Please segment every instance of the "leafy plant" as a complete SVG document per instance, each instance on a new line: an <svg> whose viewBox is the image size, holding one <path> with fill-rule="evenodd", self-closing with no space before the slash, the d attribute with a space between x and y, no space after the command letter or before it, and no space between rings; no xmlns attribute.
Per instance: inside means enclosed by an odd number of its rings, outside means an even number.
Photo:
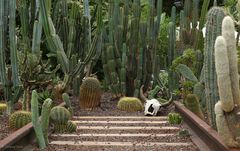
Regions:
<svg viewBox="0 0 240 151"><path fill-rule="evenodd" d="M179 113L169 113L168 116L168 122L171 124L181 124L182 122L182 118Z"/></svg>

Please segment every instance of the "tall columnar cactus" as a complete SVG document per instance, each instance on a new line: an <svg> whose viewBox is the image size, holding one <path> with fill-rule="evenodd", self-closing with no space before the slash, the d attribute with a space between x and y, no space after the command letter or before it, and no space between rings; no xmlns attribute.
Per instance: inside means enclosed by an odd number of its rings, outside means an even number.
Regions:
<svg viewBox="0 0 240 151"><path fill-rule="evenodd" d="M41 119L40 120L39 112L38 95L36 91L34 89L32 92L31 103L32 121L34 129L39 146L40 149L44 149L48 143L48 132L49 120L50 112L52 104L52 100L49 98L45 100L42 106L41 117Z"/></svg>
<svg viewBox="0 0 240 151"><path fill-rule="evenodd" d="M11 129L16 130L20 128L21 128L27 124L31 122L31 112L23 111L17 111L13 113L10 116L9 120L9 124Z"/></svg>
<svg viewBox="0 0 240 151"><path fill-rule="evenodd" d="M235 32L234 23L230 16L224 18L222 25L222 36L217 37L215 44L215 57L216 65L215 63L216 68L218 88L220 99L215 105L215 109L217 129L219 134L227 145L231 147L240 147L240 127L239 129L240 121L239 115L240 111L240 98L239 79L237 63L237 52L236 47Z"/></svg>
<svg viewBox="0 0 240 151"><path fill-rule="evenodd" d="M107 32L105 38L105 47L102 54L102 60L104 72L106 78L105 79L109 86L111 90L117 97L122 96L139 96L139 89L142 84L145 84L144 91L149 87L152 80L152 76L154 73L154 67L158 65L156 60L157 54L157 40L159 32L160 23L161 19L162 5L162 0L154 0L150 1L147 5L149 8L148 20L143 22L140 20L141 16L141 1L139 0L130 1L126 0L121 1L117 0L109 0L109 20L108 25L106 29ZM145 37L139 35L146 35ZM155 4L157 5L155 8ZM132 16L131 18L128 16Z"/></svg>
<svg viewBox="0 0 240 151"><path fill-rule="evenodd" d="M101 90L100 82L96 78L92 77L88 77L84 79L80 88L80 98L79 96L80 102L80 107L84 109L92 109L100 105L101 93L102 93Z"/></svg>
<svg viewBox="0 0 240 151"><path fill-rule="evenodd" d="M221 27L222 21L225 15L224 10L218 7L214 7L209 10L207 17L206 30L205 44L204 51L204 77L206 101L209 121L211 126L216 129L215 117L214 110L214 106L218 100L219 99L217 87L217 80L215 68L214 51L214 43L216 39L221 33Z"/></svg>

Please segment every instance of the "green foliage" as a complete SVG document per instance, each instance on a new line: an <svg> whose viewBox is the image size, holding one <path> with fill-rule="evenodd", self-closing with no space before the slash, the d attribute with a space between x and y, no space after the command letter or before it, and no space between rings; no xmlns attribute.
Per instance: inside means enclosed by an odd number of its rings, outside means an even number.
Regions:
<svg viewBox="0 0 240 151"><path fill-rule="evenodd" d="M66 131L70 133L76 132L77 130L77 124L72 121L69 120L66 126Z"/></svg>
<svg viewBox="0 0 240 151"><path fill-rule="evenodd" d="M7 104L3 103L0 103L0 115L4 113L5 112L7 108Z"/></svg>
<svg viewBox="0 0 240 151"><path fill-rule="evenodd" d="M181 124L182 122L182 118L179 113L169 113L168 116L168 122L171 124Z"/></svg>
<svg viewBox="0 0 240 151"><path fill-rule="evenodd" d="M162 18L160 26L161 26L160 31L158 38L158 42L157 49L158 49L157 53L160 58L159 57L160 63L160 64L162 68L166 66L166 58L168 53L169 47L168 42L169 44L168 33L168 29L169 25L168 27L170 20L170 18L162 14Z"/></svg>
<svg viewBox="0 0 240 151"><path fill-rule="evenodd" d="M12 130L16 130L21 128L31 122L31 112L23 111L17 111L13 113L10 116L9 121L9 125Z"/></svg>
<svg viewBox="0 0 240 151"><path fill-rule="evenodd" d="M56 106L52 108L50 113L50 117L52 121L53 121L55 125L62 125L67 124L67 123L71 116L70 112L64 107L58 106Z"/></svg>
<svg viewBox="0 0 240 151"><path fill-rule="evenodd" d="M186 49L181 56L180 56L175 59L174 60L172 64L172 68L175 69L176 69L179 64L183 64L187 66L192 70L195 75L196 71L195 67L196 61L196 51L195 51L192 49Z"/></svg>
<svg viewBox="0 0 240 151"><path fill-rule="evenodd" d="M143 106L141 102L138 98L132 97L122 97L118 102L117 106L118 108L119 109L125 111L132 112L141 111L143 110Z"/></svg>
<svg viewBox="0 0 240 151"><path fill-rule="evenodd" d="M180 64L176 67L176 71L178 72L184 77L189 80L194 82L198 82L198 79L197 78L192 71L192 70L185 65L184 64Z"/></svg>

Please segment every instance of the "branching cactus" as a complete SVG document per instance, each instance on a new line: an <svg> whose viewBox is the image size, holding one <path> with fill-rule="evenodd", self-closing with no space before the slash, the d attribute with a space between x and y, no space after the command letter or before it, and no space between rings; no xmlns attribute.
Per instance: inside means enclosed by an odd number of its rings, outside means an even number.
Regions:
<svg viewBox="0 0 240 151"><path fill-rule="evenodd" d="M32 94L31 104L32 120L33 125L36 135L36 136L39 146L40 149L44 149L48 143L48 132L49 120L50 112L52 104L52 100L48 98L48 99L45 100L42 107L41 115L41 119L40 121L39 113L38 96L37 92L34 90L33 89Z"/></svg>
<svg viewBox="0 0 240 151"><path fill-rule="evenodd" d="M222 36L217 37L215 44L215 62L217 77L218 89L220 100L216 103L215 107L216 121L217 129L219 134L222 138L225 143L230 147L240 147L240 121L239 114L240 98L239 81L237 61L237 55L234 24L232 18L228 16L223 19L222 25Z"/></svg>

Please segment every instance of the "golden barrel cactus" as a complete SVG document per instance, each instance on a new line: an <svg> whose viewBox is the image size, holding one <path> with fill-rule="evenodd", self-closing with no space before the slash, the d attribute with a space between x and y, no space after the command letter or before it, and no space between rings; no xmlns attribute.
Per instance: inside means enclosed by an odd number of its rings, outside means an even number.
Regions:
<svg viewBox="0 0 240 151"><path fill-rule="evenodd" d="M92 77L88 77L84 79L80 88L80 107L84 109L90 109L90 110L95 108L100 105L101 93L102 93L100 83L97 78Z"/></svg>

